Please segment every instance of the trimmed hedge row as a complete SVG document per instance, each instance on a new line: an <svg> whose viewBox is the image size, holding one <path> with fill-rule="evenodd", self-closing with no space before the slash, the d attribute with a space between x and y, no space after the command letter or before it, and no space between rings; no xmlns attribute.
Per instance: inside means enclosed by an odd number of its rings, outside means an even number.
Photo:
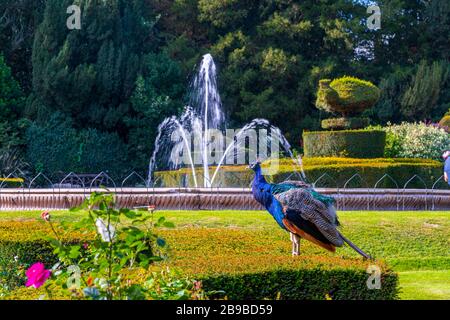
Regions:
<svg viewBox="0 0 450 320"><path fill-rule="evenodd" d="M397 183L399 188L403 188L404 184L416 174L424 181L429 189L442 174L442 164L436 160L416 159L387 159L383 158L373 159L364 159L328 157L320 158L303 158L303 169L308 180L311 184L324 174L328 175L320 180L318 187L337 187L342 188L353 175L359 174L363 180L355 179L355 183L348 185L349 188L356 187L374 187L378 180L388 173ZM223 166L216 177L216 183L221 182L221 186L236 187L241 187L253 179L253 172L244 166ZM193 185L191 172L187 170L159 172L155 175L160 177L165 187L179 187L184 180ZM271 181L277 182L283 181L291 175L294 167L291 160L280 159L276 173L267 177ZM376 187L381 188L398 188L389 178L385 178ZM408 188L424 189L424 185L419 179L415 179L408 184ZM202 174L199 170L196 181L202 182ZM268 166L263 163L263 168Z"/></svg>
<svg viewBox="0 0 450 320"><path fill-rule="evenodd" d="M381 130L345 130L341 131L329 131L303 132L304 152L305 157L338 157L361 158L379 158L383 157L386 140L386 133Z"/></svg>
<svg viewBox="0 0 450 320"><path fill-rule="evenodd" d="M20 178L0 178L0 184L2 187L17 188L23 185L24 181L24 179Z"/></svg>
<svg viewBox="0 0 450 320"><path fill-rule="evenodd" d="M325 253L321 255L305 255L295 258L290 257L289 242L284 236L279 239L265 239L265 230L216 229L210 228L183 228L172 230L161 230L171 248L171 259L158 266L163 267L168 265L172 268L178 269L187 275L201 280L206 291L224 291L224 294L216 294L210 298L247 299L327 299L396 299L398 292L398 277L382 261L375 262L382 270L381 281L382 285L380 290L368 290L366 284L368 277L366 271L367 265L375 263L356 258L345 258ZM49 246L44 241L37 239L34 234L25 232L13 224L0 222L0 228L6 229L17 234L16 240L6 239L0 234L0 252L3 260L9 260L11 264L16 263L13 256L19 256L21 261L25 256L28 262L42 261L48 267L55 262ZM44 289L25 288L18 282L19 287L5 298L12 299L37 299L41 294L45 293ZM148 272L140 269L128 274L132 281L142 281ZM52 297L58 299L71 298L67 294L50 286ZM34 256L26 254L23 250L35 252ZM311 246L305 242L305 247Z"/></svg>
<svg viewBox="0 0 450 320"><path fill-rule="evenodd" d="M397 275L390 273L383 274L381 281L383 284L379 290L369 290L366 284L368 278L368 274L362 270L357 271L353 270L325 270L319 268L310 270L281 270L248 274L226 275L202 279L203 287L207 290L223 290L227 299L238 300L269 299L298 300L322 300L326 299L339 300L393 300L397 298L397 292L395 289L398 283ZM224 296L217 295L218 299Z"/></svg>
<svg viewBox="0 0 450 320"><path fill-rule="evenodd" d="M374 188L376 183L378 188L402 188L413 176L417 175L421 178L416 178L409 182L407 188L425 189L424 181L426 188L431 188L433 184L442 174L442 166L438 161L413 159L414 162L404 162L400 161L392 162L386 162L381 159L377 159L380 161L371 161L356 163L321 164L305 166L305 173L310 183L314 182L326 173L326 175L318 182L317 187L341 188L357 173L361 177L355 177L347 186L347 188ZM287 173L281 173L275 177L276 181L282 181L288 177ZM385 174L389 175L395 182L387 177L379 181Z"/></svg>

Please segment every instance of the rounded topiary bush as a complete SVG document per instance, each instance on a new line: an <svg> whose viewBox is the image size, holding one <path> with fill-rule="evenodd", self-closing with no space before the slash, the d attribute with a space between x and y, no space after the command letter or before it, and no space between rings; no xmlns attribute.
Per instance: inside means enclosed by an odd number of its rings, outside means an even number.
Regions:
<svg viewBox="0 0 450 320"><path fill-rule="evenodd" d="M345 77L335 79L332 81L328 79L321 80L319 83L319 88L317 94L316 107L325 111L333 113L340 113L345 117L357 114L373 106L380 99L380 90L371 82L352 77L345 76Z"/></svg>
<svg viewBox="0 0 450 320"><path fill-rule="evenodd" d="M367 127L369 124L369 119L367 118L359 118L355 117L357 118L333 118L322 120L321 124L323 129L357 129Z"/></svg>
<svg viewBox="0 0 450 320"><path fill-rule="evenodd" d="M439 125L442 127L446 127L450 128L450 115L446 115L439 121Z"/></svg>
<svg viewBox="0 0 450 320"><path fill-rule="evenodd" d="M341 131L303 132L304 152L305 157L329 157L333 156L338 157L365 158L379 158L383 157L386 140L386 133L381 130L345 130Z"/></svg>

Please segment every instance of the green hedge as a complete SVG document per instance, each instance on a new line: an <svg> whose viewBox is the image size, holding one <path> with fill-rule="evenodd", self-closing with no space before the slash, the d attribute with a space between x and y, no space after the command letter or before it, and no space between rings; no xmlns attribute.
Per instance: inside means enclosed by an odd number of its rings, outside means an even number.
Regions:
<svg viewBox="0 0 450 320"><path fill-rule="evenodd" d="M38 222L29 220L24 221L0 221L0 293L6 288L10 290L24 285L25 281L24 269L28 268L30 265L38 261L43 263L49 268L58 261L49 242L45 238L49 231L48 226L42 221ZM64 237L62 240L68 243L79 242L82 237L81 233L68 237Z"/></svg>
<svg viewBox="0 0 450 320"><path fill-rule="evenodd" d="M418 175L425 183L427 188L431 188L433 184L442 174L442 165L437 167L432 165L419 162L416 164L395 164L387 166L353 165L345 166L337 165L333 165L321 167L312 167L305 170L308 181L312 183L325 174L329 175L333 178L325 177L318 183L318 187L329 187L333 188L337 187L342 188L349 179L356 174L360 175L362 179L356 178L346 186L349 188L373 188L378 181L387 173L397 184L397 185L387 177L380 181L376 188L398 188L402 188L414 175ZM425 189L423 183L417 178L408 184L407 188L421 189ZM289 176L285 173L281 173L273 178L277 181L282 181Z"/></svg>
<svg viewBox="0 0 450 320"><path fill-rule="evenodd" d="M333 178L326 177L321 180L319 187L337 187L342 188L348 179L358 173L365 182L356 179L348 188L368 187L372 188L386 173L395 180L400 188L411 178L416 175L423 179L429 189L442 174L443 167L441 163L435 160L417 159L392 159L388 158L362 159L333 157L305 158L303 160L303 168L308 181L312 183L325 173ZM245 166L223 166L219 172L214 183L229 187L245 187L253 178L254 173ZM162 181L162 185L169 187L179 187L182 181L186 181L193 186L191 170L183 170L159 172L155 174ZM285 181L294 172L292 163L281 158L277 174L266 177L273 182ZM398 187L389 178L385 178L376 187L381 188L394 188ZM419 179L414 179L407 187L421 189L425 187ZM197 176L197 182L202 183L202 174L199 169ZM444 187L441 183L438 187Z"/></svg>
<svg viewBox="0 0 450 320"><path fill-rule="evenodd" d="M233 300L275 299L292 300L322 300L326 299L339 300L390 300L397 299L398 291L398 276L392 272L383 273L381 279L381 290L368 290L366 283L369 275L363 270L326 270L318 268L309 270L279 270L257 273L226 275L215 277L209 277L202 279L203 287L206 291L221 290L225 292L212 297L221 298L227 298Z"/></svg>
<svg viewBox="0 0 450 320"><path fill-rule="evenodd" d="M381 271L381 289L368 289L367 282L369 275L365 270L347 270L343 269L327 270L319 267L312 269L300 269L296 270L282 269L272 271L236 274L213 276L201 276L196 278L202 282L202 287L208 294L210 299L249 300L279 299L284 300L393 300L398 299L399 289L399 282L397 274L389 270ZM21 286L4 297L7 299L20 300L38 299L41 295L48 293L42 289L26 288ZM49 288L52 299L74 299L69 292L55 287L51 281ZM141 280L142 273L136 278Z"/></svg>
<svg viewBox="0 0 450 320"><path fill-rule="evenodd" d="M381 130L345 130L343 131L329 131L307 132L303 132L304 152L305 157L330 157L335 156L339 157L360 158L379 158L383 157L386 138L386 133Z"/></svg>
<svg viewBox="0 0 450 320"><path fill-rule="evenodd" d="M23 186L24 184L24 179L20 178L0 178L0 182L1 188L19 188Z"/></svg>
<svg viewBox="0 0 450 320"><path fill-rule="evenodd" d="M323 129L358 129L366 127L369 125L369 119L367 118L352 117L350 118L333 118L322 120L321 125Z"/></svg>

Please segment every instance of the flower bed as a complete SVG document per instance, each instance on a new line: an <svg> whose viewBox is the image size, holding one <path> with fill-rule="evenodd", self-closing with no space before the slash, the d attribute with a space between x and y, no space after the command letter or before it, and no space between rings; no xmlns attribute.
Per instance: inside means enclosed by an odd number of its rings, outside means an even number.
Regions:
<svg viewBox="0 0 450 320"><path fill-rule="evenodd" d="M164 237L169 245L169 253L170 259L155 266L151 269L169 266L202 281L205 291L223 290L225 292L212 295L213 298L246 299L280 298L287 299L395 299L398 292L397 276L381 261L375 262L382 270L381 290L368 290L366 284L368 277L366 269L370 262L356 258L343 258L337 255L322 254L318 255L304 255L294 258L290 256L290 242L283 238L275 241L268 239L264 230L246 230L230 228L187 228L160 230L159 234ZM44 224L32 221L25 222L0 222L0 251L2 262L8 261L9 267L23 263L27 267L38 258L48 267L55 261L48 244L40 238L47 228ZM43 288L36 289L21 287L5 298L14 299L36 299L45 292ZM132 281L139 282L147 277L149 271L135 269L128 275ZM53 299L68 298L66 293L53 289L51 283L49 287ZM68 241L79 241L80 235L75 234L67 238Z"/></svg>

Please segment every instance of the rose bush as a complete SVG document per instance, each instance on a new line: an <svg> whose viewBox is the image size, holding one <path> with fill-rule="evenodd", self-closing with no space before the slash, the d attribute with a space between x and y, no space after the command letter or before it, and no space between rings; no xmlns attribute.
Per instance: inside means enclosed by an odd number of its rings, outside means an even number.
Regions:
<svg viewBox="0 0 450 320"><path fill-rule="evenodd" d="M48 224L54 236L47 239L53 247L59 261L53 267L51 271L45 269L44 264L38 262L32 265L26 273L28 279L26 286L41 287L52 274L54 281L44 286L47 293L56 289L62 290L76 299L110 300L115 299L140 300L145 299L183 299L204 297L201 289L197 286L195 281L185 278L180 278L169 272L158 275L152 273L147 279L135 284L125 277L125 273L137 270L148 270L149 266L156 261L164 260L167 255L165 251L166 241L153 233L156 227L172 228L173 224L160 217L157 221L153 221L153 215L154 207L148 207L148 212L125 209L115 209L115 195L105 192L95 192L90 195L80 207L71 210L87 212L86 217L77 222L58 224L53 223L49 212L43 212L40 217ZM87 240L72 242L63 241L66 234L81 233Z"/></svg>

